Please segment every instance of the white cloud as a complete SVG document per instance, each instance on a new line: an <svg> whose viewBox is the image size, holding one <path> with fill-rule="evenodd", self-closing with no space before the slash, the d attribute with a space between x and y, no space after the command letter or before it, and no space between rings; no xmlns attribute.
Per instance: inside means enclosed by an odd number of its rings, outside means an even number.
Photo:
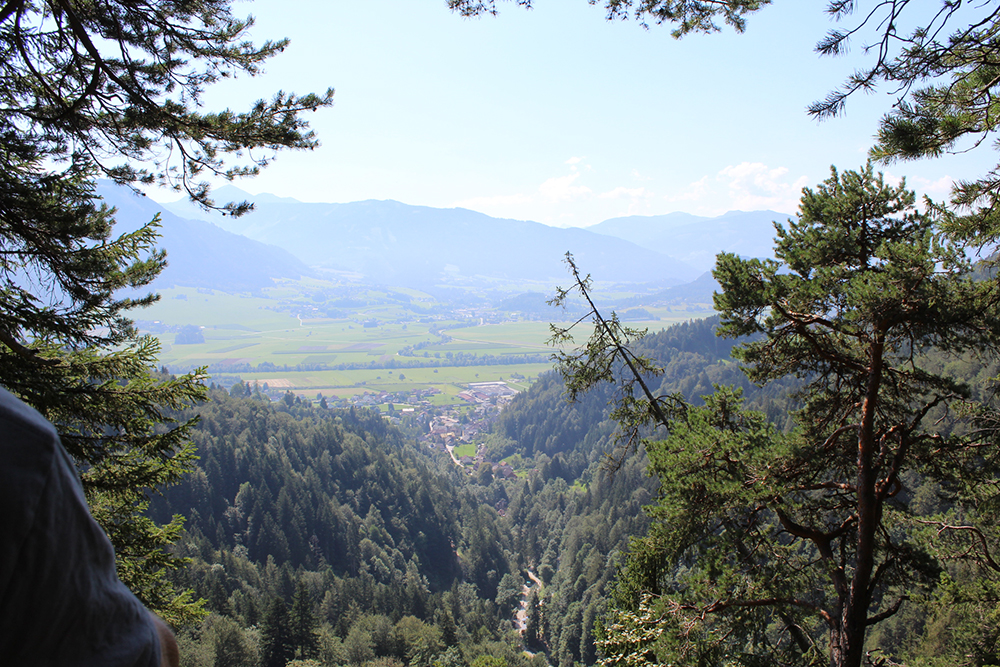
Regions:
<svg viewBox="0 0 1000 667"><path fill-rule="evenodd" d="M744 210L749 211L767 209L788 212L797 211L802 188L809 183L807 176L801 176L793 181L789 179L789 170L784 167L770 168L762 163L743 162L738 165L727 166L719 172L717 179L726 186L730 209Z"/></svg>
<svg viewBox="0 0 1000 667"><path fill-rule="evenodd" d="M796 211L802 188L810 182L806 175L793 179L786 167L770 167L762 163L743 162L735 165L728 165L714 175L706 175L677 192L666 195L665 200L678 205L676 209L700 215L713 216L732 210L750 211L768 209L788 213Z"/></svg>
<svg viewBox="0 0 1000 667"><path fill-rule="evenodd" d="M461 208L465 208L478 211L491 210L498 207L513 206L532 203L532 198L523 194L512 194L510 195L502 195L475 197L457 201L452 204L453 207Z"/></svg>
<svg viewBox="0 0 1000 667"><path fill-rule="evenodd" d="M619 186L610 191L600 193L598 196L603 199L638 198L645 198L650 196L644 187L632 188L628 188L621 186Z"/></svg>
<svg viewBox="0 0 1000 667"><path fill-rule="evenodd" d="M564 176L551 178L542 183L537 190L549 201L554 202L568 201L574 199L578 199L592 194L592 190L585 186L573 185L580 175L578 172Z"/></svg>
<svg viewBox="0 0 1000 667"><path fill-rule="evenodd" d="M925 178L918 177L911 179L907 186L932 197L940 199L949 196L956 180L951 177L946 175L933 181Z"/></svg>
<svg viewBox="0 0 1000 667"><path fill-rule="evenodd" d="M789 172L785 166L771 169L761 163L754 163L744 162L734 166L732 165L726 167L719 172L719 176L729 179L728 183L729 189L757 195L773 195L783 190L787 185L778 181Z"/></svg>
<svg viewBox="0 0 1000 667"><path fill-rule="evenodd" d="M895 187L899 185L902 181L903 177L899 176L887 171L883 171L882 174L885 182L891 186ZM909 189L912 189L912 184L908 185Z"/></svg>
<svg viewBox="0 0 1000 667"><path fill-rule="evenodd" d="M570 169L560 168L565 174L547 179L535 188L517 193L498 195L487 195L467 198L453 202L452 206L472 209L496 217L504 217L518 219L527 219L560 226L579 224L577 218L581 205L586 206L588 201L593 201L594 193L591 188L578 183L584 171L578 170L577 165L583 163L584 157L573 157L566 161Z"/></svg>
<svg viewBox="0 0 1000 667"><path fill-rule="evenodd" d="M709 177L705 176L700 179L688 185L687 189L676 195L667 195L663 198L671 202L696 201L704 199L708 193L709 187Z"/></svg>
<svg viewBox="0 0 1000 667"><path fill-rule="evenodd" d="M609 217L620 217L634 215L647 215L660 212L651 208L655 195L644 187L629 188L620 186L597 195L599 199L611 202L626 202L623 209L621 203L613 204L614 208L603 208Z"/></svg>
<svg viewBox="0 0 1000 667"><path fill-rule="evenodd" d="M556 226L587 226L610 218L634 215L651 215L663 213L663 200L650 184L648 178L631 178L626 173L619 184L602 182L582 157L575 157L556 167L557 172L534 187L525 183L521 192L501 195L486 194L457 201L451 205L477 210L492 216L536 221Z"/></svg>

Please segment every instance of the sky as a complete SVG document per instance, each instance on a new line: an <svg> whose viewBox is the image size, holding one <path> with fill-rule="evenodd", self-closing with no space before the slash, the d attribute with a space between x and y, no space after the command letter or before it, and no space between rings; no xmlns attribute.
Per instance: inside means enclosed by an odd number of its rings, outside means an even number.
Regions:
<svg viewBox="0 0 1000 667"><path fill-rule="evenodd" d="M264 75L216 84L205 94L206 109L241 108L280 89L301 94L335 88L335 106L309 115L322 146L313 151L283 153L257 178L233 183L251 194L269 193L308 202L348 202L379 198L441 208L464 207L494 216L583 228L613 217L683 212L710 217L734 210L795 213L802 188L828 178L831 166L855 170L863 165L879 120L895 99L888 90L850 98L845 116L820 122L809 117L804 109L839 85L863 60L862 38L845 58L820 58L812 48L834 25L823 11L825 0L780 1L749 17L747 31L673 38L667 26L605 21L603 8L580 0L537 0L531 10L500 0L499 15L467 19L449 11L444 0L236 0L234 14L255 16L254 40L290 37L291 46L268 63ZM918 194L944 199L954 179L974 177L990 168L995 155L987 148L945 158L881 167L890 179L904 178ZM149 193L164 202L177 195Z"/></svg>

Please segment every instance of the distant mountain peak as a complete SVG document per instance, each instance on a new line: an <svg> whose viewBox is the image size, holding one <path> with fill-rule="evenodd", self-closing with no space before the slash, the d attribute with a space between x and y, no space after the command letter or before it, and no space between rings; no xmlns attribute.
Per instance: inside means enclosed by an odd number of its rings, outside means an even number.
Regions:
<svg viewBox="0 0 1000 667"><path fill-rule="evenodd" d="M252 195L228 184L212 193L217 202L250 200L258 204L255 211L240 219L223 218L219 213L201 211L187 202L164 205L178 216L211 221L226 230L284 248L311 267L348 271L382 281L399 281L426 284L514 279L547 282L563 278L565 269L560 260L569 249L592 275L611 282L687 282L714 266L716 255L723 250L747 257L772 257L774 222L790 216L772 211L730 211L716 219L679 212L662 215L617 217L586 228L557 228L526 220L499 219L470 209L416 206L390 199L339 203L307 203L270 194Z"/></svg>
<svg viewBox="0 0 1000 667"><path fill-rule="evenodd" d="M588 228L594 232L630 241L636 245L678 258L695 268L704 271L714 266L716 255L722 251L731 252L746 257L772 257L774 232L773 221L782 221L792 216L772 211L758 211L746 212L735 210L717 217L708 218L682 213L675 213L657 216L633 216L610 219Z"/></svg>
<svg viewBox="0 0 1000 667"><path fill-rule="evenodd" d="M272 278L298 278L313 272L287 251L273 245L266 245L223 229L217 222L222 220L218 213L215 221L179 217L148 197L137 196L129 189L103 179L98 184L97 194L107 203L115 207L117 230L121 232L133 231L159 215L161 236L157 243L168 250L168 265L154 283L154 288L162 288L174 285L205 287L227 291L255 291L273 284Z"/></svg>
<svg viewBox="0 0 1000 667"><path fill-rule="evenodd" d="M258 195L249 195L250 201L257 203L271 203L294 204L304 203L292 197L283 197L268 193L262 193Z"/></svg>

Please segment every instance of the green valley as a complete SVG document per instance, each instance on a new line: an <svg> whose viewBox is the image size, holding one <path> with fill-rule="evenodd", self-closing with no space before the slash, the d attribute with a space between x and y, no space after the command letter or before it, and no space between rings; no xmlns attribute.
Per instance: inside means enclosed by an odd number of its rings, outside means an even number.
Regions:
<svg viewBox="0 0 1000 667"><path fill-rule="evenodd" d="M214 383L228 387L238 381L257 386L276 397L288 391L310 399L345 399L369 392L405 392L433 387L452 400L470 382L507 381L515 388L523 388L551 366L548 319L495 305L502 300L462 293L450 303L414 289L390 289L347 283L304 279L299 281L284 280L257 293L232 294L213 289L174 287L161 290L161 300L141 313L139 330L157 336L162 346L159 362L175 373L206 366ZM657 319L630 321L630 325L654 329L710 314L707 305L681 305L643 308L643 316ZM567 317L559 309L550 308L552 321Z"/></svg>

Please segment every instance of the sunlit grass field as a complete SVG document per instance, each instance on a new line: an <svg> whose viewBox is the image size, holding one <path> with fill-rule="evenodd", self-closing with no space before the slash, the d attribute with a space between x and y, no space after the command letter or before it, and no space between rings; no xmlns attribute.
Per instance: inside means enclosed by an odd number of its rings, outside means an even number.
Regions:
<svg viewBox="0 0 1000 667"><path fill-rule="evenodd" d="M279 369L268 372L238 372L242 380L290 390L311 398L318 395L342 397L373 391L398 392L433 386L442 392L434 398L440 405L461 402L455 397L468 383L503 380L522 388L552 365L548 358L555 350L547 342L551 334L548 323L540 321L509 321L498 324L482 323L482 319L435 319L394 304L359 305L336 319L326 318L304 296L312 286L292 283L269 291L263 296L235 295L191 288L162 289L160 302L136 314L142 325L153 331L190 325L200 327L205 342L194 344L177 344L177 331L155 334L162 344L160 363L180 371L202 366L245 364L255 367L268 361ZM710 310L685 309L646 309L660 320L627 323L631 326L656 331L672 323L710 315ZM466 355L504 357L512 355L534 355L526 363L458 366L453 361ZM363 367L346 370L293 370L302 366L333 367L341 365ZM581 325L575 338L581 344L590 333L589 324ZM430 297L411 289L410 296L424 305ZM553 309L553 316L565 316L561 310ZM523 376L524 380L512 380L510 375ZM410 355L400 354L411 347Z"/></svg>
<svg viewBox="0 0 1000 667"><path fill-rule="evenodd" d="M475 444L467 443L455 447L453 453L456 458L459 458L463 456L476 456L476 448Z"/></svg>

